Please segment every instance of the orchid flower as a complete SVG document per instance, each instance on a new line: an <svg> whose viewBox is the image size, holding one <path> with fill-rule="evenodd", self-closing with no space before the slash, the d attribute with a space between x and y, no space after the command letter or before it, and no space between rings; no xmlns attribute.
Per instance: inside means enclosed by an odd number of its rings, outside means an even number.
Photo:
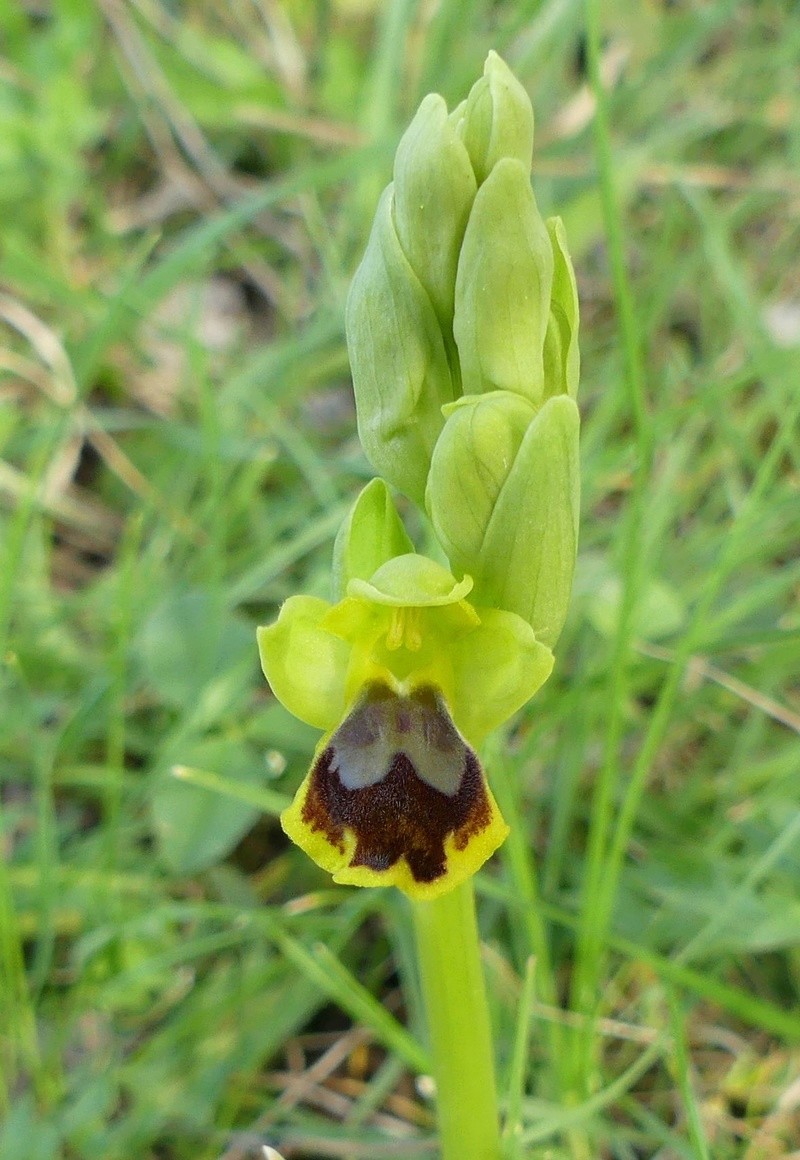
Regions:
<svg viewBox="0 0 800 1160"><path fill-rule="evenodd" d="M486 734L511 717L538 689L550 673L554 658L522 617L506 610L476 607L467 600L473 583L468 575L458 581L443 565L412 551L378 560L380 551L359 560L360 570L343 576L344 596L335 604L310 596L295 596L286 601L275 624L258 632L263 669L277 698L298 718L324 731L307 776L281 822L288 835L338 882L359 885L396 885L415 898L433 898L473 874L503 841L507 832L475 752ZM376 479L363 491L347 527L350 541L369 539L374 525L388 514L400 523L385 485Z"/></svg>

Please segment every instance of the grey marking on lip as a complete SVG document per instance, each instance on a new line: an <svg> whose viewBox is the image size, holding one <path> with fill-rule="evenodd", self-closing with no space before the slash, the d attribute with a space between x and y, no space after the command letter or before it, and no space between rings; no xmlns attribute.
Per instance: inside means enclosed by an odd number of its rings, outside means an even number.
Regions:
<svg viewBox="0 0 800 1160"><path fill-rule="evenodd" d="M406 696L395 693L386 686L377 684L368 687L360 700L330 740L328 748L332 751L331 768L336 771L343 786L350 790L362 789L384 780L398 754L404 754L420 779L443 794L454 796L458 791L465 768L468 747L453 723L441 695L431 688L421 688Z"/></svg>
<svg viewBox="0 0 800 1160"><path fill-rule="evenodd" d="M451 836L455 851L465 850L472 838L491 824L492 812L480 764L475 753L456 730L440 692L433 687L419 688L408 696L400 695L378 682L371 684L313 764L302 809L303 820L312 832L322 832L328 842L344 854L348 832L356 839L348 865L383 872L404 858L415 882L432 883L448 872L447 840Z"/></svg>

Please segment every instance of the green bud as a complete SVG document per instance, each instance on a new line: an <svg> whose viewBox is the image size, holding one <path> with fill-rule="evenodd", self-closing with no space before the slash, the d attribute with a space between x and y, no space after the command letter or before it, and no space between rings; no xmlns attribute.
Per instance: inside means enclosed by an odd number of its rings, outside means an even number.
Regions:
<svg viewBox="0 0 800 1160"><path fill-rule="evenodd" d="M393 189L391 185L382 193L366 252L351 285L346 308L346 330L357 408L359 438L375 471L421 505L432 451L443 424L441 407L454 399L454 389L440 327L431 302L401 247L393 222L392 207Z"/></svg>
<svg viewBox="0 0 800 1160"><path fill-rule="evenodd" d="M536 205L527 170L518 159L500 159L478 191L467 226L459 260L456 283L454 333L460 359L464 393L507 390L521 394L537 405L545 394L543 350L549 319L554 260L550 236Z"/></svg>
<svg viewBox="0 0 800 1160"><path fill-rule="evenodd" d="M426 504L438 539L456 573L468 573L475 578L482 570L481 557L484 537L500 493L506 481L509 466L514 462L527 429L536 414L534 407L522 396L509 392L492 392L487 394L466 396L445 408L446 422L433 454L426 495Z"/></svg>
<svg viewBox="0 0 800 1160"><path fill-rule="evenodd" d="M446 105L441 95L430 94L422 102L414 118L399 143L394 163L394 221L398 238L407 258L429 296L445 334L449 336L452 324L456 271L460 246L477 186L467 151L449 120Z"/></svg>
<svg viewBox="0 0 800 1160"><path fill-rule="evenodd" d="M467 99L463 99L448 115L448 119L450 123L460 136L463 137L463 133L462 124L467 103Z"/></svg>
<svg viewBox="0 0 800 1160"><path fill-rule="evenodd" d="M491 51L486 58L483 76L472 88L463 111L457 122L479 184L485 181L494 166L503 158L515 158L520 161L527 172L531 170L534 129L534 117L531 103L523 87L505 63L495 52Z"/></svg>
<svg viewBox="0 0 800 1160"><path fill-rule="evenodd" d="M544 370L545 392L547 396L565 392L574 398L577 393L580 370L580 359L578 341L579 309L576 281L566 242L566 235L561 218L555 217L547 220L546 225L552 244L554 259L554 271L550 314L544 347Z"/></svg>
<svg viewBox="0 0 800 1160"><path fill-rule="evenodd" d="M367 581L383 564L395 557L412 553L414 549L398 513L388 488L382 479L376 478L364 487L340 528L335 540L333 554L333 577L334 599L342 599L351 580Z"/></svg>
<svg viewBox="0 0 800 1160"><path fill-rule="evenodd" d="M448 418L433 455L426 496L428 511L437 536L448 555L453 572L466 572L474 578L474 603L511 610L528 622L541 642L552 648L561 630L567 610L576 555L579 504L578 411L574 401L565 395L550 399L537 411L521 397L509 392L496 392L465 398L448 409Z"/></svg>

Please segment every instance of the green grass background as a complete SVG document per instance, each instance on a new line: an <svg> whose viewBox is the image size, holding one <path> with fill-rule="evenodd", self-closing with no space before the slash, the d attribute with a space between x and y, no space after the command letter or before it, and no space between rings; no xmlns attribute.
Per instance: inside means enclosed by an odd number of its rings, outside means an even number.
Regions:
<svg viewBox="0 0 800 1160"><path fill-rule="evenodd" d="M275 816L302 776L316 737L272 701L258 670L253 633L292 591L327 595L331 541L343 513L370 473L357 444L343 332L343 301L401 130L428 89L459 101L495 47L530 91L538 117L533 181L542 210L565 218L582 299L583 519L576 592L551 681L486 757L513 836L477 884L510 1157L690 1160L800 1156L800 424L800 13L780 0L582 4L574 0L292 1L19 0L0 14L0 793L0 1157L4 1160L248 1160L267 1142L291 1158L435 1155L427 1058L406 905L393 892L337 890L283 839Z"/></svg>

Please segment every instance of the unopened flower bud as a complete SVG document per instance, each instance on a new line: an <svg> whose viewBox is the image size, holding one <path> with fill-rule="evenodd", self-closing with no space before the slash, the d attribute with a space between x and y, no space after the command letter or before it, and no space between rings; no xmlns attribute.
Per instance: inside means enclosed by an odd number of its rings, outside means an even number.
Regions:
<svg viewBox="0 0 800 1160"><path fill-rule="evenodd" d="M483 541L497 501L526 432L536 413L534 407L523 397L511 392L491 392L486 394L465 396L445 408L446 422L434 452L426 494L426 504L438 539L455 573L469 573L480 586L484 565L482 559Z"/></svg>
<svg viewBox="0 0 800 1160"><path fill-rule="evenodd" d="M555 217L547 220L546 225L552 244L554 259L554 270L550 313L543 351L545 396L564 393L574 398L577 393L580 370L580 360L578 340L579 308L576 281L566 242L566 235L561 218Z"/></svg>
<svg viewBox="0 0 800 1160"><path fill-rule="evenodd" d="M414 118L399 143L394 163L394 221L398 238L405 254L432 302L447 342L451 335L456 274L460 247L477 186L467 150L449 120L445 101L437 94L429 94L422 102Z"/></svg>
<svg viewBox="0 0 800 1160"><path fill-rule="evenodd" d="M516 391L537 405L545 395L543 350L549 319L554 266L553 248L548 230L538 210L531 187L529 173L519 160L508 158L498 162L477 192L462 245L456 280L454 332L460 359L464 393L504 390Z"/></svg>
<svg viewBox="0 0 800 1160"><path fill-rule="evenodd" d="M552 648L561 630L567 611L576 554L579 498L578 411L574 401L564 394L548 400L538 409L511 391L464 397L448 409L448 418L433 455L426 496L429 515L454 572L473 576L475 602L516 612L532 626L538 640Z"/></svg>
<svg viewBox="0 0 800 1160"><path fill-rule="evenodd" d="M379 203L365 256L353 279L346 308L346 329L357 407L359 436L365 452L376 472L421 505L431 453L443 423L441 407L452 400L455 394L441 329L429 297L410 264L397 237L392 214L393 185L388 186Z"/></svg>
<svg viewBox="0 0 800 1160"><path fill-rule="evenodd" d="M523 87L502 59L495 52L490 51L485 62L484 74L474 85L464 105L457 110L456 124L470 158L479 185L484 181L498 161L505 157L518 159L529 173L531 166L534 129L534 117L530 100Z"/></svg>

